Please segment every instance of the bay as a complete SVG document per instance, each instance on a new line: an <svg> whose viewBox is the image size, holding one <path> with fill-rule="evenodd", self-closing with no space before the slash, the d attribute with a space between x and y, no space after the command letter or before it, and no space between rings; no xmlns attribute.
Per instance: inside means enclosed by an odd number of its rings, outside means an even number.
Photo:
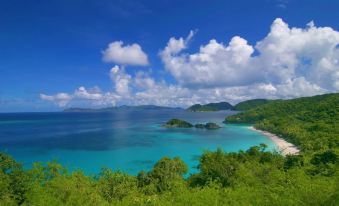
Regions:
<svg viewBox="0 0 339 206"><path fill-rule="evenodd" d="M120 170L134 175L143 170L150 170L155 162L164 156L173 157L179 156L189 167L189 173L197 172L198 158L205 150L215 150L220 147L225 151L234 152L264 143L268 145L268 150L275 150L275 145L270 139L260 133L249 129L247 125L226 125L222 123L226 116L237 113L233 111L205 112L190 112L180 109L156 109L152 110L126 110L101 113L97 112L69 113L62 112L48 113L0 113L0 150L12 155L15 159L23 163L26 168L30 168L33 162L44 162L55 160L72 170L81 169L87 174L98 174L101 168L106 167L116 170ZM218 130L167 128L161 126L171 118L183 119L192 123L217 122L222 128Z"/></svg>

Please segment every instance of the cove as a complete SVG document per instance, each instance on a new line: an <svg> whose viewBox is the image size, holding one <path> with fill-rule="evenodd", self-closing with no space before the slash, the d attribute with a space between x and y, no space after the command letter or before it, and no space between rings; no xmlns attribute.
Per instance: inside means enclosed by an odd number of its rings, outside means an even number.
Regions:
<svg viewBox="0 0 339 206"><path fill-rule="evenodd" d="M157 160L165 156L172 157L180 157L189 167L189 173L194 173L198 164L198 157L206 150L215 150L220 147L225 151L234 152L264 143L268 145L268 150L275 150L275 145L270 139L260 133L249 129L248 125L226 125L222 123L226 116L234 114L234 111L207 112L190 112L180 109L160 109L162 110L119 111L104 113L91 112L87 113L14 113L0 114L0 150L8 153L23 164L27 168L31 167L33 162L44 162L55 160L67 167L71 171L81 169L87 174L98 174L101 168L106 167L135 175L142 170L149 170ZM204 130L192 128L185 129L179 128L165 128L160 125L172 118L183 119L193 123L217 122L223 128L216 130Z"/></svg>

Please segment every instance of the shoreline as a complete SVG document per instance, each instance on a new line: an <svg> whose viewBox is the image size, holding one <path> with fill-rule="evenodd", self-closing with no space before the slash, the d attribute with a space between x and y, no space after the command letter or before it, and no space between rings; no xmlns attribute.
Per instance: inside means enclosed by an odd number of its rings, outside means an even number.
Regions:
<svg viewBox="0 0 339 206"><path fill-rule="evenodd" d="M296 146L279 137L276 135L269 132L257 129L252 126L250 126L249 129L259 132L265 136L269 138L274 142L277 147L278 151L284 156L289 155L297 155L300 151Z"/></svg>

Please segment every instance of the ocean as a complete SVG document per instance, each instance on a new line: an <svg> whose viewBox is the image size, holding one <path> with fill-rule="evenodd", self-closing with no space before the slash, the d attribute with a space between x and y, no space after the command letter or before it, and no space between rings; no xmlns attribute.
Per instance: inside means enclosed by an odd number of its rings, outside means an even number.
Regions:
<svg viewBox="0 0 339 206"><path fill-rule="evenodd" d="M156 161L165 156L172 157L180 157L189 167L189 173L197 172L196 166L198 165L199 156L206 150L215 150L220 147L225 151L234 152L264 143L268 145L268 149L273 151L276 147L272 141L258 132L249 129L247 125L226 125L222 123L226 116L237 113L233 111L205 112L190 112L179 109L158 109L154 110L126 110L103 113L94 112L74 113L61 112L47 113L0 113L0 151L8 153L27 168L31 167L33 162L41 162L56 161L67 167L71 171L81 169L87 174L97 174L104 167L129 173L134 175L142 170L149 171ZM161 126L172 117L186 120L192 123L216 122L223 128L216 130L209 130L190 128L165 128Z"/></svg>

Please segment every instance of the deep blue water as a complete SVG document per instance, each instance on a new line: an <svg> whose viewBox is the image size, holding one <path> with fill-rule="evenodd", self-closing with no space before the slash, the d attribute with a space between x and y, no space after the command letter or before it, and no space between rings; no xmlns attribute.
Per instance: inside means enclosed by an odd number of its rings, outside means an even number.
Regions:
<svg viewBox="0 0 339 206"><path fill-rule="evenodd" d="M257 132L251 130L245 125L222 125L225 116L235 113L230 111L196 113L173 109L167 110L125 111L119 111L107 113L14 113L0 114L0 150L8 153L21 162L28 168L36 161L44 162L52 160L56 160L66 166L71 170L81 168L88 174L98 173L102 167L106 167L134 174L141 170L149 170L155 162L164 156L174 157L179 156L189 165L191 174L196 171L197 157L202 154L204 150L214 150L219 147L227 151L245 150L252 146L266 143L272 151L275 147L274 142ZM165 128L160 125L172 118L184 119L193 123L203 123L211 121L218 123L223 127L218 130L186 129Z"/></svg>

